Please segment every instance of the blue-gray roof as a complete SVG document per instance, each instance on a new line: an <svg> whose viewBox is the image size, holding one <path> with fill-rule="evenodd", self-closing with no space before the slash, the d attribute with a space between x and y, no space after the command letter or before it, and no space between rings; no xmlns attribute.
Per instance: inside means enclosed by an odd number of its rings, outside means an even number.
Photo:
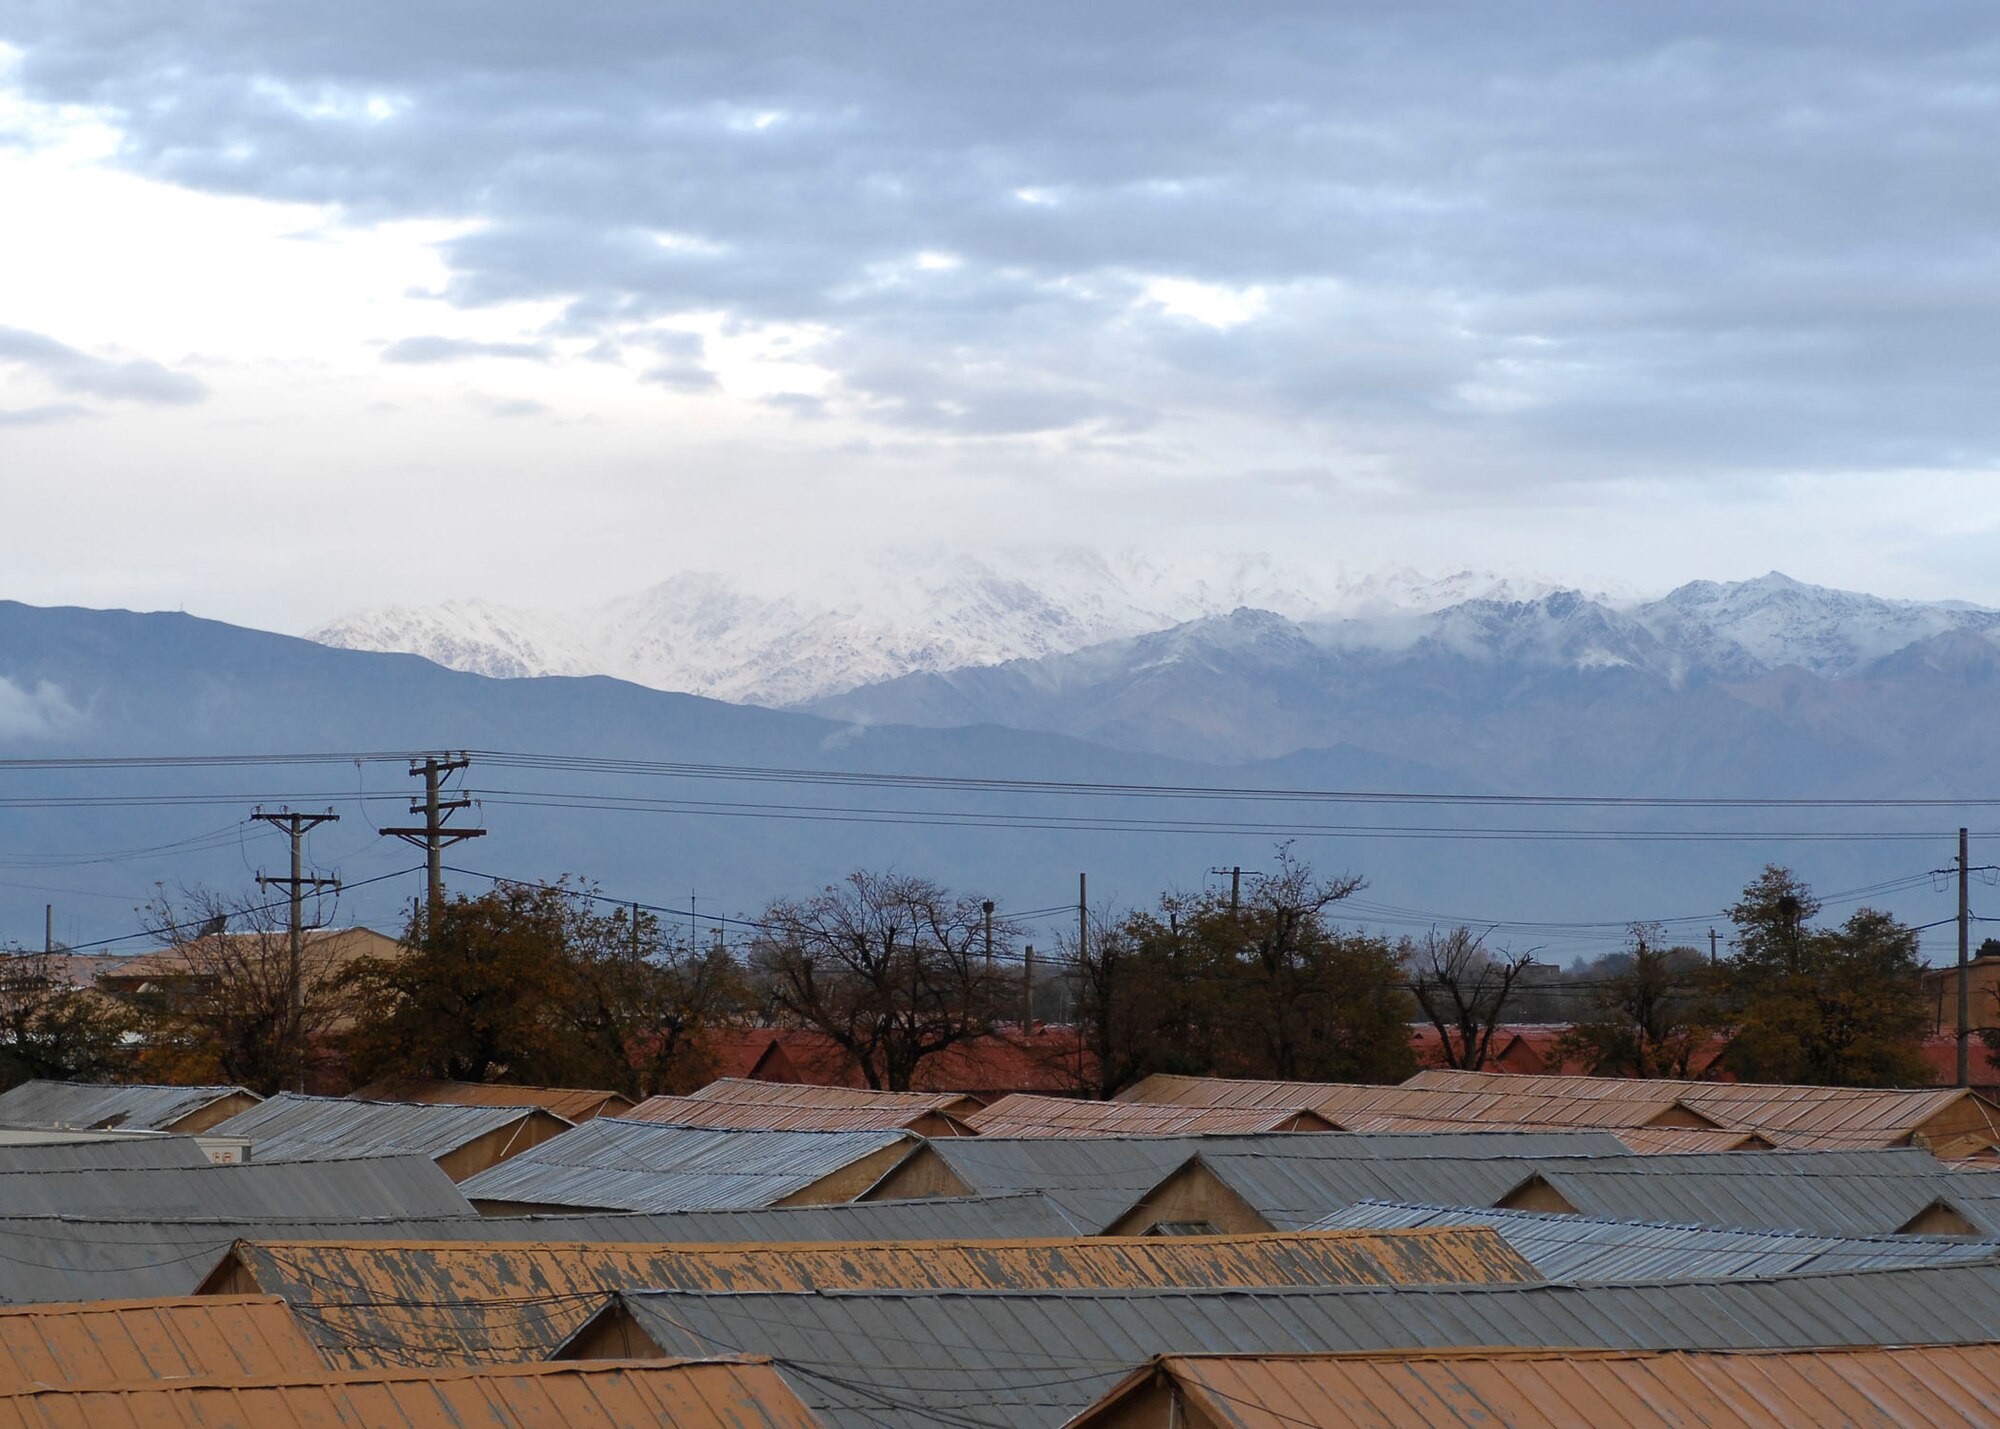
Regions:
<svg viewBox="0 0 2000 1429"><path fill-rule="evenodd" d="M929 1146L974 1193L1040 1190L1064 1206L1084 1229L1095 1232L1112 1225L1161 1182L1197 1157L1280 1230L1301 1227L1339 1205L1370 1197L1490 1203L1525 1178L1535 1157L1627 1154L1627 1147L1608 1131L1554 1132L1232 1134L1197 1136L937 1138Z"/></svg>
<svg viewBox="0 0 2000 1429"><path fill-rule="evenodd" d="M92 1128L163 1130L224 1098L255 1095L240 1086L199 1086L123 1085L39 1080L24 1082L0 1094L0 1126Z"/></svg>
<svg viewBox="0 0 2000 1429"><path fill-rule="evenodd" d="M1979 1265L1739 1280L1578 1285L1032 1292L896 1291L736 1294L649 1291L620 1297L639 1326L668 1354L754 1353L771 1356L792 1386L829 1426L878 1429L952 1424L970 1426L1060 1425L1145 1361L1161 1353L1297 1353L1487 1346L1728 1349L1985 1342L2000 1339L2000 1266Z"/></svg>
<svg viewBox="0 0 2000 1429"><path fill-rule="evenodd" d="M254 1162L319 1160L390 1154L422 1154L437 1159L492 1132L503 1130L525 1120L552 1115L530 1106L499 1107L381 1102L281 1093L215 1126L210 1134L249 1137Z"/></svg>
<svg viewBox="0 0 2000 1429"><path fill-rule="evenodd" d="M1511 1210L1472 1210L1431 1205L1363 1201L1324 1218L1311 1229L1322 1230L1478 1225L1494 1227L1549 1280L1610 1281L1643 1278L1721 1278L1962 1263L2000 1259L2000 1240L1914 1236L1836 1237L1795 1232L1725 1229Z"/></svg>
<svg viewBox="0 0 2000 1429"><path fill-rule="evenodd" d="M901 1144L915 1150L921 1139L901 1131L851 1132L744 1131L681 1127L598 1117L464 1181L462 1189L472 1201L658 1212L697 1209L740 1209L771 1206L864 1158Z"/></svg>
<svg viewBox="0 0 2000 1429"><path fill-rule="evenodd" d="M472 1208L449 1179L426 1157L397 1156L319 1164L286 1163L188 1167L99 1168L39 1171L0 1171L0 1206L10 1215L91 1215L156 1219L218 1217L245 1219L280 1216L403 1216L471 1213Z"/></svg>

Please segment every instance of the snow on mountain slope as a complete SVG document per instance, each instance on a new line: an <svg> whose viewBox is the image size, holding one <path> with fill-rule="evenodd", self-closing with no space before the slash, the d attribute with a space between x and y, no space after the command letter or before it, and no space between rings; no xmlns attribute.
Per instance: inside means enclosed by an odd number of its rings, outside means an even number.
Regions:
<svg viewBox="0 0 2000 1429"><path fill-rule="evenodd" d="M1350 611L1433 610L1471 598L1530 599L1557 589L1553 581L1463 572L1435 581L1406 570L1356 577L1337 571L1283 569L1266 556L1219 556L1201 565L1171 564L1130 552L1109 556L1078 548L987 557L886 555L866 561L844 583L762 595L714 574L686 571L635 595L579 612L534 611L463 600L429 607L392 607L353 614L309 634L311 639L340 648L417 653L449 667L495 676L607 674L657 688L773 707L798 704L912 673L932 673L1061 654L1247 607L1300 619Z"/></svg>

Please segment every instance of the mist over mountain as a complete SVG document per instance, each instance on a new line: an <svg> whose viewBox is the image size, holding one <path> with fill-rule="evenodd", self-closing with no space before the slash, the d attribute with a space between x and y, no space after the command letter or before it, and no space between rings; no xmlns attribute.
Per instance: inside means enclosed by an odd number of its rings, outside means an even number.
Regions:
<svg viewBox="0 0 2000 1429"><path fill-rule="evenodd" d="M1351 916L1392 933L1463 918L1558 958L1615 947L1626 919L1684 918L1693 937L1766 861L1789 862L1827 893L1910 877L1942 864L1957 824L1991 822L1981 809L1743 811L1499 806L1355 798L1371 793L1978 798L2000 789L2000 759L1988 742L2000 615L1971 606L1884 602L1772 578L1684 588L1661 600L1620 605L1561 591L1319 619L1240 609L1065 652L866 685L803 710L775 710L656 690L602 676L484 677L409 655L349 650L185 616L0 605L0 760L467 749L563 756L550 765L474 756L469 819L490 831L450 854L456 888L484 887L477 875L595 877L611 895L712 914L744 914L862 867L907 869L1044 914L1034 936L1046 946L1068 926L1078 871L1090 873L1093 901L1130 904L1202 884L1214 867L1264 868L1282 840L1319 865L1370 879ZM127 935L155 883L243 889L283 857L282 841L244 819L254 806L333 807L343 817L314 836L310 861L350 883L332 917L394 925L417 888L415 852L375 831L406 816L413 780L396 760L266 766L9 768L0 772L0 937L38 942L45 901L68 942ZM1919 880L1881 900L1916 923L1945 915L1948 899ZM1080 794L1004 783L1048 781L1114 786ZM875 774L977 781L975 786L883 783Z"/></svg>
<svg viewBox="0 0 2000 1429"><path fill-rule="evenodd" d="M1006 552L985 556L895 552L858 559L849 576L773 593L760 592L710 572L682 572L636 595L574 611L524 609L471 600L360 611L313 630L308 637L341 648L415 653L449 667L498 677L604 674L657 688L779 708L916 672L935 673L1063 653L1247 607L1303 618L1432 610L1473 598L1527 599L1559 588L1549 579L1468 572L1433 580L1406 569L1359 575L1328 568L1292 569L1257 555L1224 556L1202 564L1165 563L1140 553L1064 548L1042 553Z"/></svg>
<svg viewBox="0 0 2000 1429"><path fill-rule="evenodd" d="M1968 782L2000 773L1983 733L2000 658L2000 612L1964 604L1895 601L1806 585L1775 573L1750 582L1688 584L1657 600L1623 606L1561 590L1529 600L1474 599L1442 608L1342 619L1294 619L1250 608L1060 655L936 674L914 674L813 702L813 711L853 721L946 726L986 723L1064 733L1116 748L1210 761L1258 760L1343 743L1521 792L1963 795Z"/></svg>

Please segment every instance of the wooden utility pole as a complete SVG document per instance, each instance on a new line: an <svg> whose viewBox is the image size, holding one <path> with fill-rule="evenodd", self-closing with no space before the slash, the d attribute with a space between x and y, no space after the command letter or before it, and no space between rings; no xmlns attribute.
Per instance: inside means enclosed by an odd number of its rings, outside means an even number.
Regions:
<svg viewBox="0 0 2000 1429"><path fill-rule="evenodd" d="M1710 962L1712 967L1718 963L1717 944L1717 931L1712 928L1707 931L1710 945Z"/></svg>
<svg viewBox="0 0 2000 1429"><path fill-rule="evenodd" d="M991 899L982 901L984 955L989 975L994 965L993 920L995 905Z"/></svg>
<svg viewBox="0 0 2000 1429"><path fill-rule="evenodd" d="M1035 967L1035 951L1032 944L1027 944L1024 950L1024 1007L1022 1027L1024 1035L1032 1035L1034 1015Z"/></svg>
<svg viewBox="0 0 2000 1429"><path fill-rule="evenodd" d="M288 832L290 847L290 873L288 877L267 877L259 871L256 876L258 887L281 886L289 890L289 949L287 974L290 1036L297 1058L297 1091L305 1091L306 1050L303 1044L303 900L306 890L339 889L339 879L304 876L302 850L304 834L320 824L338 821L339 816L330 809L321 814L301 814L286 809L272 814L259 809L254 811L251 819L272 824Z"/></svg>
<svg viewBox="0 0 2000 1429"><path fill-rule="evenodd" d="M1957 1017L1956 1040L1956 1086L1963 1088L1970 1086L1969 1049L1970 1022L1969 959L1969 934L1970 928L1968 830L1962 827L1958 832L1958 848L1956 864L1958 884L1957 937Z"/></svg>
<svg viewBox="0 0 2000 1429"><path fill-rule="evenodd" d="M464 840L484 836L485 829L450 829L445 824L450 813L470 807L471 800L463 797L447 800L442 797L442 783L449 774L469 768L469 758L428 758L412 763L409 774L424 779L425 791L422 799L411 802L410 813L424 817L423 827L383 828L380 834L400 838L427 851L426 909L428 926L435 928L444 906L443 848Z"/></svg>

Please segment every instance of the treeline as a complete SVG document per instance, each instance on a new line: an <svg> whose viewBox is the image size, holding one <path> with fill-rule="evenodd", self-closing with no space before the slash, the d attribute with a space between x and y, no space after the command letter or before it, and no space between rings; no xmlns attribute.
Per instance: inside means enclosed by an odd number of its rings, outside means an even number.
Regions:
<svg viewBox="0 0 2000 1429"><path fill-rule="evenodd" d="M1400 1081L1417 1067L1410 1026L1428 1027L1434 1054L1448 1065L1478 1069L1497 1053L1496 1030L1564 999L1562 1054L1596 1073L1642 1077L1714 1075L1838 1085L1920 1085L1930 1079L1920 1051L1928 1023L1914 931L1871 909L1824 927L1813 894L1789 869L1767 867L1731 910L1727 957L1668 943L1657 927L1634 925L1625 951L1567 975L1459 927L1394 940L1352 928L1339 914L1361 879L1323 876L1281 848L1275 870L1236 895L1167 893L1149 908L1099 913L1034 956L1019 925L987 901L910 875L859 872L809 897L774 901L737 941L696 944L643 909L609 904L584 883L510 884L414 910L393 955L343 956L330 938L306 939L295 965L289 932L265 906L201 897L154 905L150 924L175 951L152 976L118 992L68 986L57 960L21 953L0 963L0 1071L4 1076L222 1081L260 1089L342 1090L383 1075L605 1087L638 1096L692 1089L713 1075L716 1034L747 1025L816 1031L875 1088L908 1089L928 1061L982 1038L1015 1038L1041 1018L1066 1025L1047 1071L1083 1094L1106 1097L1152 1072L1305 1080Z"/></svg>

